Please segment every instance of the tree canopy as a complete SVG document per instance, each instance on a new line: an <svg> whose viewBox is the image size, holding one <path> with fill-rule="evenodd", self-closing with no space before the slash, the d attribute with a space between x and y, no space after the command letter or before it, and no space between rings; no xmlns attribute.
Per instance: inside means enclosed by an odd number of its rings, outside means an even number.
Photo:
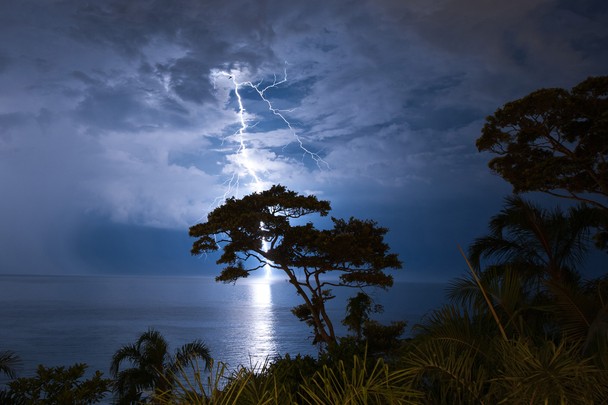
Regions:
<svg viewBox="0 0 608 405"><path fill-rule="evenodd" d="M480 151L490 151L498 156L489 161L489 167L512 185L515 192L541 191L552 195L586 202L608 213L608 76L588 78L569 91L559 88L539 89L520 99L508 103L487 118L480 137L475 144Z"/></svg>
<svg viewBox="0 0 608 405"><path fill-rule="evenodd" d="M103 374L98 370L88 379L83 379L88 365L82 363L77 363L68 367L46 367L40 364L37 368L35 377L20 377L8 383L10 389L4 398L0 398L4 403L25 404L92 404L102 401L106 393L110 391L111 380L103 378Z"/></svg>
<svg viewBox="0 0 608 405"><path fill-rule="evenodd" d="M225 266L215 281L232 282L266 266L284 272L304 303L291 310L295 315L314 329L315 342L333 344L336 340L334 329L325 309L325 302L333 298L331 288L343 286L361 288L371 286L386 288L392 286L393 278L384 270L401 268L401 263L396 254L389 253L389 246L383 241L388 229L378 226L375 221L352 218L348 220L332 218L333 227L329 229L317 229L312 222L296 224L294 220L313 214L326 217L331 209L329 201L320 200L315 196L303 196L280 185L276 185L268 190L248 195L240 199L231 198L207 215L207 222L190 227L190 236L198 238L193 244L191 252L196 255L212 252L221 248L223 252L217 262Z"/></svg>

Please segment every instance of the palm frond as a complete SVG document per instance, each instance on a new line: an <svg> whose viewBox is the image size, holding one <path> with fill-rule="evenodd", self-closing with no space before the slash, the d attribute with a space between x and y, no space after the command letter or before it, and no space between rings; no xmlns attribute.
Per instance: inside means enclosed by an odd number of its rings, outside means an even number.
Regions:
<svg viewBox="0 0 608 405"><path fill-rule="evenodd" d="M472 277L475 281L487 304L487 308L491 314L494 319L502 337L506 340L507 338L506 333L499 317L498 316L494 307L483 284L482 284L476 271L471 264L469 260L460 246L459 245L459 250L465 261Z"/></svg>
<svg viewBox="0 0 608 405"><path fill-rule="evenodd" d="M159 331L152 329L148 329L148 331L144 332L138 339L136 343L137 350L141 353L141 357L145 360L145 364L141 365L145 367L149 367L161 372L165 369L165 365L168 361L169 351L169 344Z"/></svg>
<svg viewBox="0 0 608 405"><path fill-rule="evenodd" d="M419 404L423 394L411 387L409 375L402 370L391 371L382 359L378 359L372 367L367 367L366 358L353 357L352 367L347 367L341 359L336 366L330 367L326 365L309 380L304 382L301 387L301 398L304 403L312 405L321 404Z"/></svg>
<svg viewBox="0 0 608 405"><path fill-rule="evenodd" d="M575 269L583 261L588 250L588 247L592 240L591 235L591 229L600 223L598 210L584 205L569 208L568 214L561 219L560 235L556 236L556 240L560 242L555 254L563 265Z"/></svg>
<svg viewBox="0 0 608 405"><path fill-rule="evenodd" d="M113 356L110 371L116 380L116 391L123 396L128 395L132 397L136 394L140 395L143 390L152 391L156 394L164 392L171 392L176 382L172 378L174 372L184 365L191 364L198 359L204 360L206 365L210 365L212 361L207 347L200 339L184 345L175 352L175 358L171 357L168 352L169 344L159 331L149 329L140 335L135 343L123 346ZM121 364L126 361L130 362L131 367L120 371Z"/></svg>
<svg viewBox="0 0 608 405"><path fill-rule="evenodd" d="M141 359L141 354L133 343L129 345L126 345L118 349L113 356L110 368L110 373L113 377L117 377L121 365L124 361L128 361L134 364L138 364Z"/></svg>
<svg viewBox="0 0 608 405"><path fill-rule="evenodd" d="M597 211L584 206L572 208L566 213L559 209L545 210L517 196L512 196L505 199L505 206L501 212L490 220L488 235L475 240L468 251L473 267L479 271L481 259L492 260L496 263L525 263L534 267L541 267L544 273L538 275L559 278L565 273L575 271L577 266L583 259L590 241L590 230L597 225Z"/></svg>
<svg viewBox="0 0 608 405"><path fill-rule="evenodd" d="M478 271L481 267L481 259L488 259L495 263L503 263L518 262L535 263L544 262L539 258L533 245L529 244L529 240L524 239L520 236L517 240L506 239L502 236L489 235L475 239L469 248L468 253L473 267Z"/></svg>
<svg viewBox="0 0 608 405"><path fill-rule="evenodd" d="M151 377L147 371L136 368L128 368L117 373L114 383L114 391L118 396L119 400L124 400L131 401L135 398L139 399L143 391L151 391L154 387Z"/></svg>
<svg viewBox="0 0 608 405"><path fill-rule="evenodd" d="M608 334L608 301L605 301L601 287L597 290L585 290L576 284L572 285L550 281L547 285L554 298L548 308L555 316L565 338L569 341L582 342L582 350L587 351L596 340L607 340Z"/></svg>
<svg viewBox="0 0 608 405"><path fill-rule="evenodd" d="M241 366L235 372L229 372L226 364L219 362L215 365L215 371L213 361L206 362L202 368L197 358L188 365L180 364L170 378L176 383L173 390L157 394L154 400L157 404L202 405L231 405L235 404L244 405L279 405L287 403L295 403L291 396L275 378L266 375L267 365L262 366L261 370Z"/></svg>
<svg viewBox="0 0 608 405"><path fill-rule="evenodd" d="M461 306L465 308L477 308L483 300L477 283L471 277L459 277L450 281L446 289L446 296L454 305Z"/></svg>
<svg viewBox="0 0 608 405"><path fill-rule="evenodd" d="M479 352L471 348L467 349L452 345L446 345L436 340L425 340L413 348L404 358L403 371L414 386L420 387L426 394L428 403L483 403L483 399L488 372L484 366L485 362L480 362L478 356Z"/></svg>
<svg viewBox="0 0 608 405"><path fill-rule="evenodd" d="M186 344L185 344L176 350L173 363L171 367L174 370L176 366L188 363L195 359L202 359L205 363L205 369L208 370L212 362L212 358L210 354L210 350L202 340L198 339L194 341Z"/></svg>
<svg viewBox="0 0 608 405"><path fill-rule="evenodd" d="M414 341L433 341L440 345L458 350L466 350L474 352L475 355L488 356L486 344L489 336L495 336L497 332L490 320L487 316L481 315L473 315L473 318L466 309L461 309L453 305L444 305L444 306L431 312L422 319L421 323L414 326L413 330L417 333Z"/></svg>
<svg viewBox="0 0 608 405"><path fill-rule="evenodd" d="M500 342L501 348L499 352L502 356L501 361L503 368L502 375L495 379L494 383L502 386L505 397L503 403L511 403L515 401L519 403L570 403L593 404L605 399L608 392L606 373L594 366L590 358L583 358L579 357L580 348L575 345L568 345L564 342L558 346L548 340L539 346L534 346L523 340L507 342Z"/></svg>
<svg viewBox="0 0 608 405"><path fill-rule="evenodd" d="M16 353L12 351L8 350L9 351L4 351L0 352L0 373L4 373L10 378L16 378L16 368L22 364L20 357Z"/></svg>

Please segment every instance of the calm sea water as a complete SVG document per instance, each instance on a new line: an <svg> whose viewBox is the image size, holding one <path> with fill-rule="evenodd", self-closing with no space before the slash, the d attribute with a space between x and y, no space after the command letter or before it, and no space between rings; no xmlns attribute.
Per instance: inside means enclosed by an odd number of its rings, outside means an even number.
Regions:
<svg viewBox="0 0 608 405"><path fill-rule="evenodd" d="M123 345L133 343L140 333L152 327L160 331L174 348L196 339L202 339L209 347L213 357L232 366L261 364L267 357L287 353L316 354L317 349L311 344L310 329L291 314L290 308L299 302L294 291L286 281L249 280L232 285L216 283L210 277L173 277L23 276L0 276L0 350L13 350L19 354L23 362L18 371L20 376L32 376L38 363L50 366L69 365L79 362L87 363L90 370L101 370L107 376L112 354ZM388 293L379 291L373 293L376 301L384 305L385 312L374 317L381 321L406 320L410 326L429 310L443 302L444 284L418 283L397 283ZM339 321L344 318L344 301L353 290L347 290L330 303L329 310L341 335L346 333Z"/></svg>

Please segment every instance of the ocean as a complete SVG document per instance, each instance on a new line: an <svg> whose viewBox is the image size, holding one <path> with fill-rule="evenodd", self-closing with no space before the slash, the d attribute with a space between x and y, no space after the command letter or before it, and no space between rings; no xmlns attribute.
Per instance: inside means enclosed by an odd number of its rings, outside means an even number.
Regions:
<svg viewBox="0 0 608 405"><path fill-rule="evenodd" d="M122 346L134 342L140 334L150 328L160 331L174 349L196 339L202 339L208 346L214 359L227 363L230 367L258 365L278 354L317 354L317 348L311 344L311 330L291 314L290 308L299 303L295 291L286 281L261 279L240 281L235 284L216 283L211 277L153 276L2 276L0 280L0 351L11 350L21 356L22 364L17 370L19 376L33 376L37 365L66 366L79 362L88 364L90 372L100 370L107 376L113 353ZM443 303L445 284L397 282L388 292L378 290L371 292L376 301L384 306L384 313L373 315L378 321L404 320L408 322L407 332L425 313ZM347 332L340 322L344 317L345 299L356 292L350 289L341 289L334 300L329 302L328 309L339 334L343 336ZM8 380L0 375L0 385Z"/></svg>

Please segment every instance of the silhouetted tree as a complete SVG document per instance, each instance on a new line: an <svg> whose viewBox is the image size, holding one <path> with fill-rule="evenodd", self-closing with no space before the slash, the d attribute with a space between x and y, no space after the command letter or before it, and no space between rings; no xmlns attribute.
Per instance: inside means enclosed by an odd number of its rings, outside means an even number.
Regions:
<svg viewBox="0 0 608 405"><path fill-rule="evenodd" d="M489 162L489 167L513 185L514 192L541 191L556 196L586 202L607 211L608 205L608 76L589 78L576 86L570 91L558 88L537 90L521 99L507 103L488 118L476 145L480 151L489 151L498 155Z"/></svg>
<svg viewBox="0 0 608 405"><path fill-rule="evenodd" d="M479 150L498 154L489 163L490 168L512 184L515 193L537 191L581 202L579 206L566 210L547 210L524 200L518 195L508 198L503 210L491 219L489 235L477 239L469 249L472 265L468 262L470 274L451 283L448 295L453 302L426 315L421 324L413 328L418 332L405 348L402 367L413 385L425 394L425 403L442 404L485 403L606 403L608 382L608 285L606 276L582 285L576 268L584 257L591 228L597 228L596 242L606 247L608 240L608 76L586 79L570 91L559 89L541 89L523 98L506 104L487 120L477 144ZM481 258L488 261L485 269L481 264Z"/></svg>
<svg viewBox="0 0 608 405"><path fill-rule="evenodd" d="M346 310L347 315L342 322L348 329L354 333L357 341L361 341L363 334L363 327L366 321L370 319L369 315L373 312L378 312L382 310L381 306L379 305L374 306L372 298L367 294L360 292L356 295L348 299Z"/></svg>
<svg viewBox="0 0 608 405"><path fill-rule="evenodd" d="M8 395L4 399L6 403L23 404L67 404L82 405L100 402L110 390L112 380L102 378L102 373L98 370L90 379L81 380L87 367L86 364L79 363L69 367L46 367L42 365L38 366L35 377L22 377L9 382L9 388Z"/></svg>
<svg viewBox="0 0 608 405"><path fill-rule="evenodd" d="M226 265L216 280L230 283L248 276L250 272L269 266L285 273L304 303L291 310L298 318L314 328L314 343L324 343L332 345L337 341L334 329L324 304L333 297L331 287L358 287L375 286L385 288L392 286L393 278L384 270L402 268L396 254L388 253L389 247L383 240L388 229L377 226L375 221L351 218L347 220L332 218L334 228L319 230L310 222L298 226L291 221L312 214L326 216L331 209L328 201L319 200L314 196L304 196L288 190L284 186L276 185L269 190L251 194L240 199L230 198L221 206L209 213L206 223L198 224L190 228L190 236L198 238L193 244L192 253L196 255L215 251L221 248L223 252L216 263Z"/></svg>
<svg viewBox="0 0 608 405"><path fill-rule="evenodd" d="M149 330L141 334L136 343L123 346L114 354L110 370L111 374L115 379L114 389L118 398L118 402L124 404L137 403L141 401L144 392L149 391L160 394L171 390L176 373L189 362L196 359L204 360L206 368L210 366L212 360L208 348L202 341L198 340L186 344L177 349L174 356L170 356L168 343L161 333L153 329ZM130 363L133 367L121 370L120 367L125 361Z"/></svg>
<svg viewBox="0 0 608 405"><path fill-rule="evenodd" d="M492 218L489 225L490 231L489 235L476 239L469 249L469 254L474 267L479 268L481 258L489 259L492 264L508 265L512 268L517 267L531 278L542 279L551 278L558 280L572 274L583 259L588 248L590 229L597 224L597 212L584 206L572 208L565 212L559 209L547 210L517 196L506 197L505 208Z"/></svg>
<svg viewBox="0 0 608 405"><path fill-rule="evenodd" d="M598 231L595 237L597 245L608 250L608 76L589 78L576 86L570 91L558 88L538 90L520 99L508 103L488 117L481 136L477 141L479 151L489 151L499 156L490 160L489 167L513 185L513 192L540 191L555 196L584 202L598 209L601 218L596 225Z"/></svg>

